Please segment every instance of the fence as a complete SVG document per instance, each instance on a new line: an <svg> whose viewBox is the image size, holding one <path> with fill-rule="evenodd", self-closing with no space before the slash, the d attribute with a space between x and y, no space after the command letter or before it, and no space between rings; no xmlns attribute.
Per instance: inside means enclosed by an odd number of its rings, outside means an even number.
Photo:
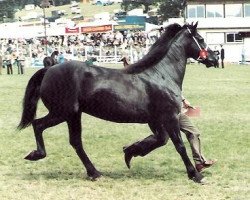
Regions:
<svg viewBox="0 0 250 200"><path fill-rule="evenodd" d="M92 58L96 58L97 62L102 63L119 63L122 57L127 57L130 61L130 63L134 63L145 55L148 50L149 46L145 46L145 47L133 45L125 47L121 45L122 46L84 46L78 47L80 46L74 46L68 47L67 52L65 47L58 46L54 46L53 49L58 49L58 51L64 52L64 55L67 60L78 60L83 61L87 60L92 57ZM43 67L43 60L45 56L45 51L40 52L36 58L32 57L32 52L35 48L30 44L25 46L21 46L21 47L17 45L14 50L18 55L21 51L25 56L26 60L25 63L25 67ZM2 48L2 54L3 56L7 50ZM46 54L51 55L51 51Z"/></svg>

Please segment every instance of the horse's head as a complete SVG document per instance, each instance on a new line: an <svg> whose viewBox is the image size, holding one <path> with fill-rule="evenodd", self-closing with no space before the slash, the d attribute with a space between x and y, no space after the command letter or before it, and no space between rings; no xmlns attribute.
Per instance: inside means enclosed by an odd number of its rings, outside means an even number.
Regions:
<svg viewBox="0 0 250 200"><path fill-rule="evenodd" d="M197 23L193 25L194 24L188 25L184 25L184 28L187 29L188 35L189 33L190 44L188 45L188 49L187 54L188 52L188 57L194 58L196 60L204 64L208 67L215 66L218 62L219 57L211 50L205 42L203 37L197 32L197 28L198 22Z"/></svg>

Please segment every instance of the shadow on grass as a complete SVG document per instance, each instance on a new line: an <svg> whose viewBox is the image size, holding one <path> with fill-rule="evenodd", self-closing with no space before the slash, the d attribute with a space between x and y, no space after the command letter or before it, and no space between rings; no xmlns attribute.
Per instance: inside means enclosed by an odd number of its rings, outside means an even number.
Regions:
<svg viewBox="0 0 250 200"><path fill-rule="evenodd" d="M101 172L104 178L109 178L115 180L152 180L173 181L182 177L188 178L185 169L173 168L169 167L165 169L158 170L153 167L141 166L136 166L131 169L110 169L102 170ZM14 176L19 175L24 180L57 180L61 181L66 180L90 180L85 171L77 169L73 171L74 170L67 171L63 171L59 169L51 169L53 170L41 171L42 170L35 172L33 171L29 173L22 173L14 174L14 172L8 176ZM211 172L206 171L202 174L206 177L211 176Z"/></svg>
<svg viewBox="0 0 250 200"><path fill-rule="evenodd" d="M141 179L149 180L153 179L166 180L173 180L179 176L175 174L177 173L166 172L160 171L156 172L152 169L153 170L134 171L136 170L120 170L112 171L106 170L101 171L102 175L102 177L107 178L109 178L115 180L122 180L126 179L130 180ZM87 176L86 172L68 172L56 170L52 170L50 171L35 172L23 174L19 174L17 175L21 176L21 179L28 180L62 180L72 180L70 179L86 180L91 179ZM180 175L186 176L185 171L180 171ZM9 173L9 176L15 176L14 174L10 175Z"/></svg>

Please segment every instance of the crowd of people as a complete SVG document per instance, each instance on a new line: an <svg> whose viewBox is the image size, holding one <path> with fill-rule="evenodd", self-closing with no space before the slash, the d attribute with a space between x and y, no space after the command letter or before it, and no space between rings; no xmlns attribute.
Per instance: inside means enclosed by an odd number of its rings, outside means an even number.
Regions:
<svg viewBox="0 0 250 200"><path fill-rule="evenodd" d="M22 74L24 66L41 66L43 65L42 61L45 56L50 55L55 51L59 51L58 62L60 63L66 60L75 59L85 61L83 60L88 60L88 57L99 56L112 56L116 55L118 60L123 57L129 57L133 59L132 62L137 61L145 55L152 44L159 38L163 31L163 27L150 32L140 31L130 31L130 30L121 32L119 31L100 33L85 33L74 35L49 36L45 39L44 37L27 39L1 39L0 49L2 50L0 56L0 74L2 66L7 68L7 74L13 74L13 66L16 66L19 74ZM224 68L224 60L225 54L222 44L220 50L215 47L214 50L221 59L221 67Z"/></svg>
<svg viewBox="0 0 250 200"><path fill-rule="evenodd" d="M37 60L42 60L46 55L50 55L53 51L58 50L61 58L74 56L74 59L82 60L86 59L87 55L94 56L100 55L100 51L103 56L112 56L116 54L119 58L132 53L135 61L141 58L144 54L147 48L153 44L161 34L162 29L160 29L150 33L150 34L143 31L130 31L130 30L122 32L118 31L102 33L85 33L76 35L56 36L48 36L45 40L45 38L17 39L1 39L1 48L2 52L1 55L3 62L3 66L8 68L8 74L12 74L13 72L12 66L24 65L26 59L31 59L31 66ZM130 52L129 47L133 47L133 52Z"/></svg>

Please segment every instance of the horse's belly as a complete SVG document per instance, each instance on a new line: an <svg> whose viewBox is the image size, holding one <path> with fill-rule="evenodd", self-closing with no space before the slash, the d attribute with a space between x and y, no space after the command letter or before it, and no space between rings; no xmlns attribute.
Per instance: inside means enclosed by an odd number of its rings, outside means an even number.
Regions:
<svg viewBox="0 0 250 200"><path fill-rule="evenodd" d="M112 110L105 109L99 110L88 109L84 109L83 112L84 112L95 117L105 120L120 123L147 123L149 122L149 118L147 114L145 113L137 113L137 114L126 111L127 112L119 112L119 110L112 111Z"/></svg>
<svg viewBox="0 0 250 200"><path fill-rule="evenodd" d="M122 98L118 98L113 96L107 95L103 95L98 98L95 94L95 98L92 98L85 102L83 106L81 106L83 111L89 114L102 119L115 122L124 123L147 123L149 119L149 114L145 102L137 102L133 100Z"/></svg>

